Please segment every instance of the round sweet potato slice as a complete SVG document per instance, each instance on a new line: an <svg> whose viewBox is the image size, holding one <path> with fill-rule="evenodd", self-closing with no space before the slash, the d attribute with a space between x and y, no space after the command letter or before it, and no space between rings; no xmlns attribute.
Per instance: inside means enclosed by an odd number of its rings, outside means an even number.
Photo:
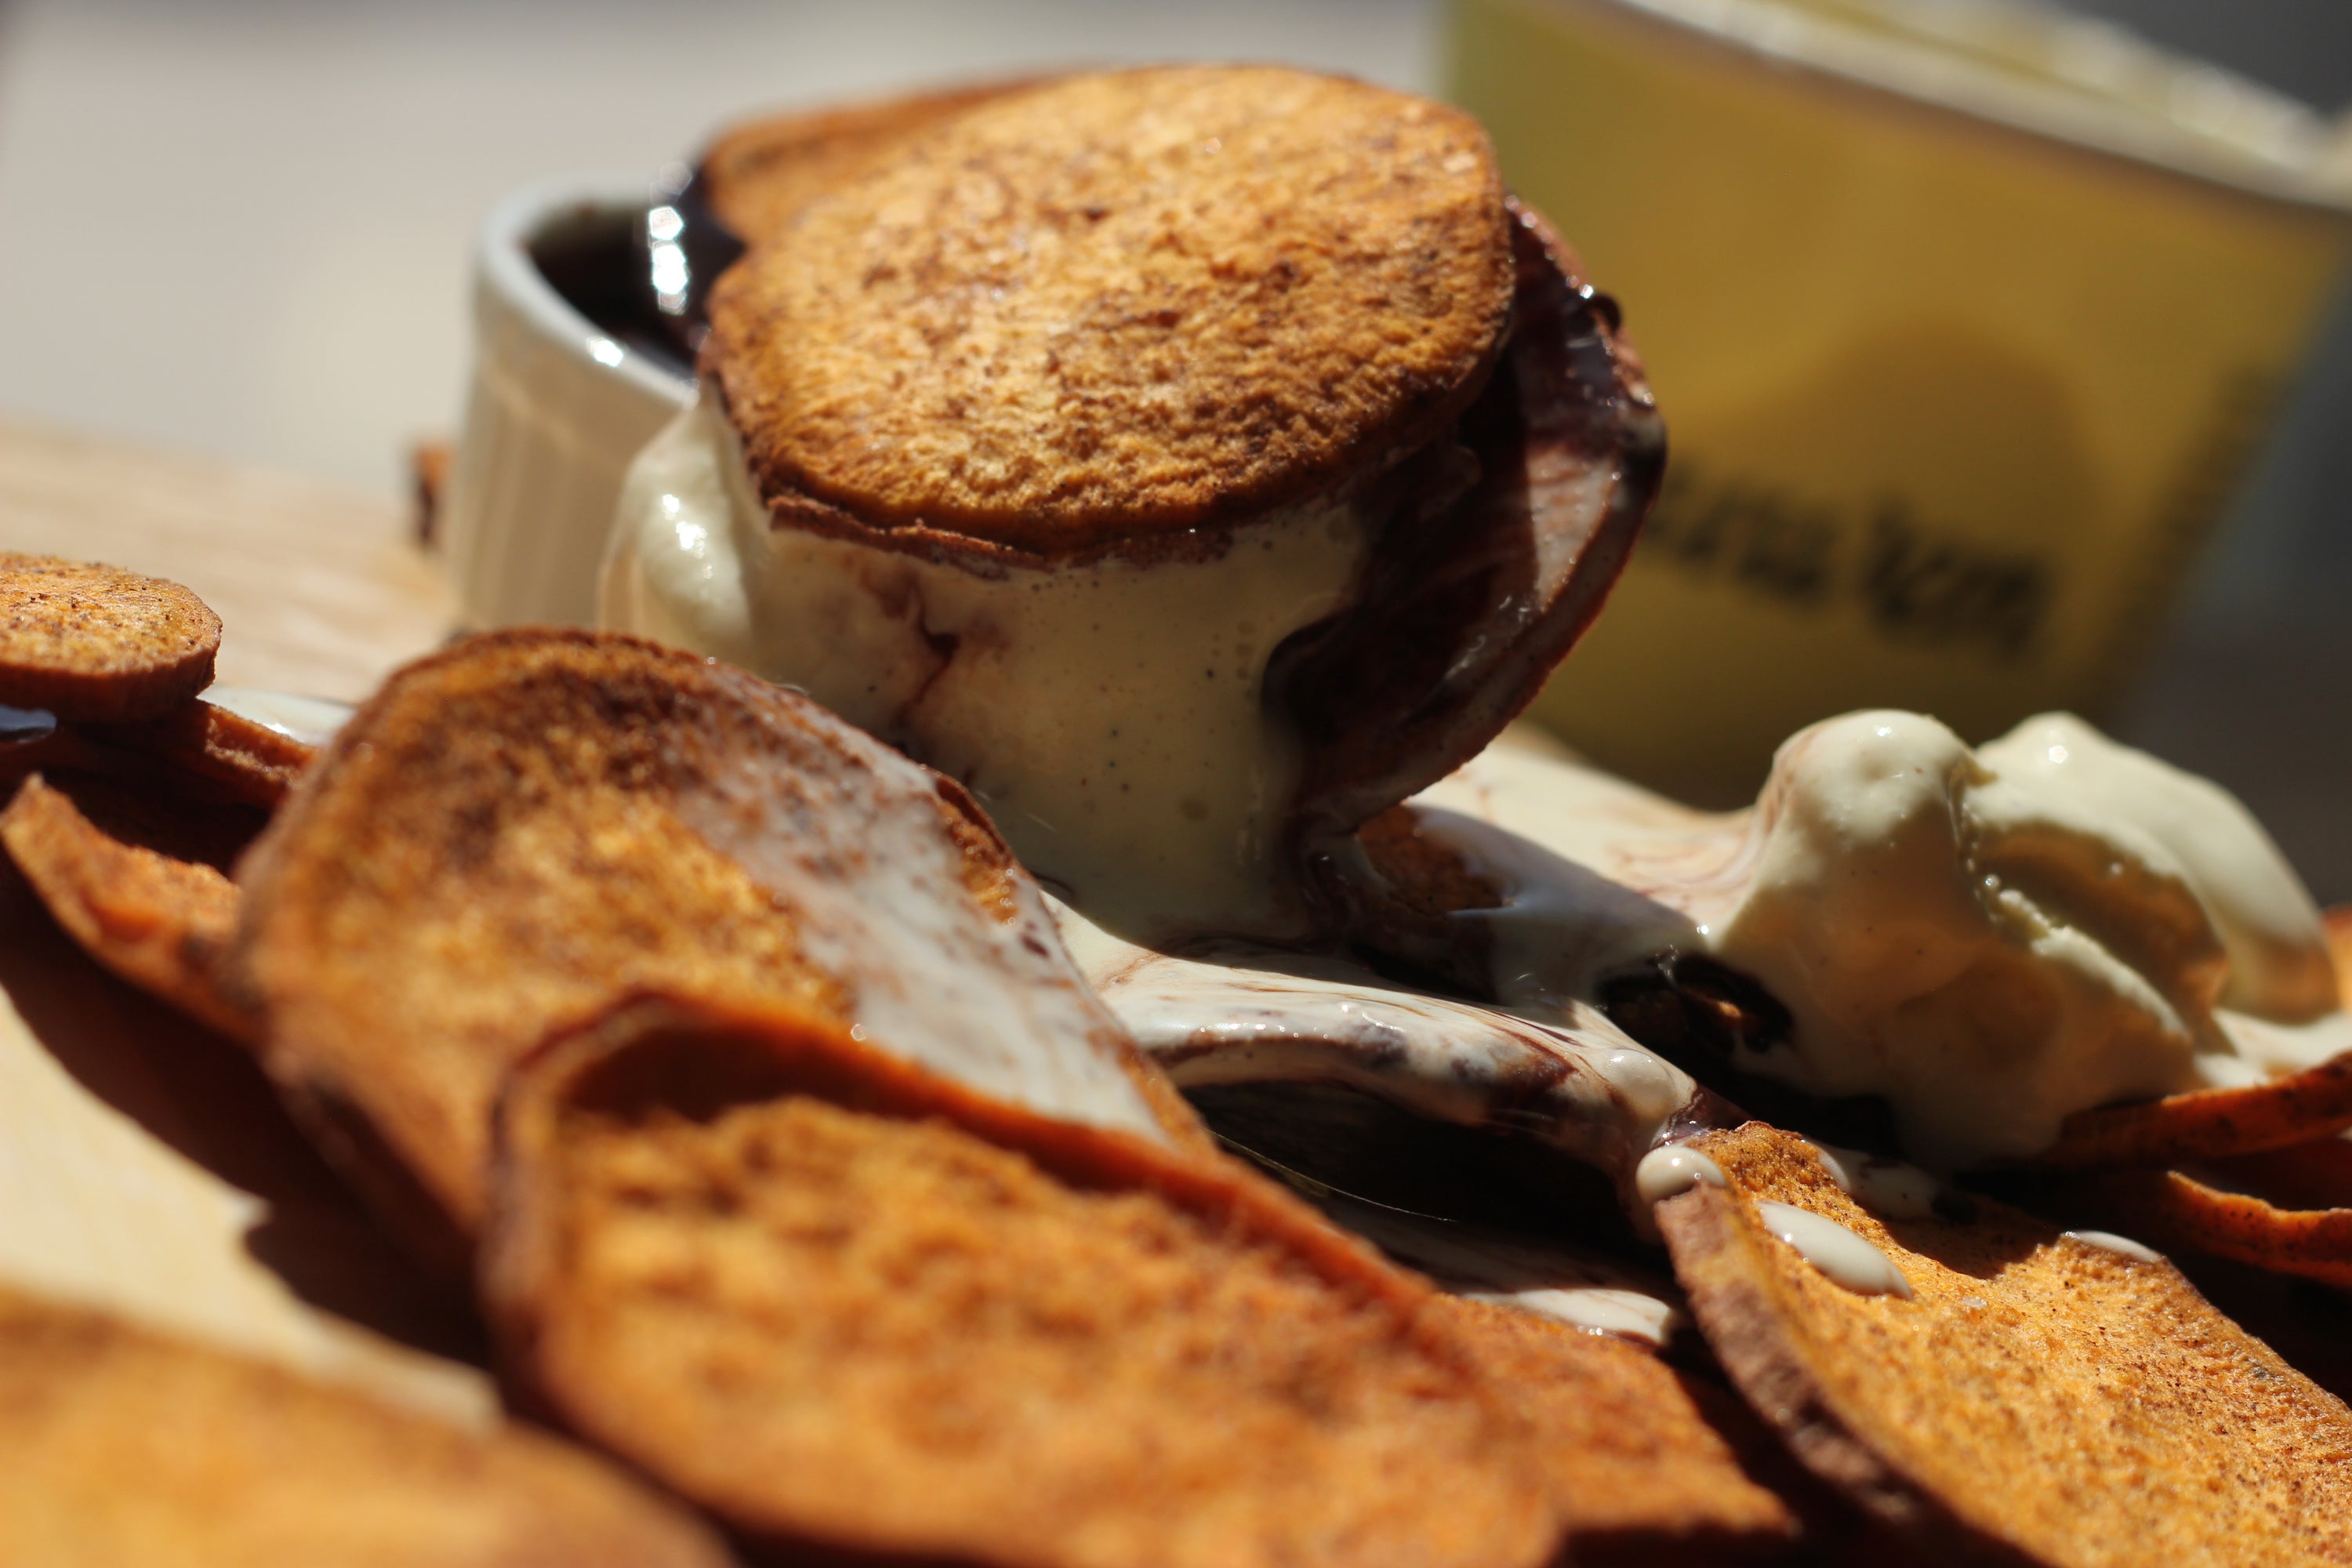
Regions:
<svg viewBox="0 0 2352 1568"><path fill-rule="evenodd" d="M155 718L194 697L211 683L222 627L217 616L190 591L176 584L109 566L16 552L0 552L0 704L46 710L71 721L118 721Z"/></svg>
<svg viewBox="0 0 2352 1568"><path fill-rule="evenodd" d="M808 1010L719 1008L647 998L565 1037L517 1070L502 1110L500 1182L485 1257L485 1299L511 1369L529 1397L762 1545L1045 1568L1406 1563L1492 1567L1549 1561L1559 1533L1529 1433L1491 1394L1481 1362L1450 1336L1429 1290L1232 1162L1114 1130L1041 1118L883 1054Z"/></svg>
<svg viewBox="0 0 2352 1568"><path fill-rule="evenodd" d="M461 1273L483 1211L492 1107L506 1072L557 1026L597 1016L636 989L811 1006L897 1053L1038 1111L1179 1140L1206 1137L1071 967L1038 891L968 794L802 697L716 661L608 633L521 629L469 638L397 671L304 774L236 874L246 897L236 960L262 1007L265 1063L294 1109L421 1257Z"/></svg>
<svg viewBox="0 0 2352 1568"><path fill-rule="evenodd" d="M1668 1199L1656 1211L1696 1320L1738 1388L1807 1466L1934 1561L2081 1568L2342 1563L2352 1560L2352 1412L2205 1301L2171 1265L2117 1238L2066 1233L1987 1201L1966 1225L1936 1218L1880 1220L1845 1195L1803 1139L1757 1123L1696 1140L1727 1180ZM1837 1281L1782 1236L1878 1255L1901 1274L1902 1290L1865 1295ZM1813 1215L1811 1237L1768 1202Z"/></svg>

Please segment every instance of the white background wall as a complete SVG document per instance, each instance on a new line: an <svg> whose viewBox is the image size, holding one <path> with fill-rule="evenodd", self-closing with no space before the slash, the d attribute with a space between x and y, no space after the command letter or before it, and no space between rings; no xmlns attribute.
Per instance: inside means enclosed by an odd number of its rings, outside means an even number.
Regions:
<svg viewBox="0 0 2352 1568"><path fill-rule="evenodd" d="M842 5L677 3L318 5L291 0L22 0L0 9L0 413L295 468L383 490L395 482L395 455L407 437L450 425L463 388L467 240L480 212L505 189L550 173L653 171L691 151L713 125L751 110L1044 63L1206 55L1269 57L1318 63L1405 85L1424 85L1434 71L1435 7L1412 0L1189 0L1183 5L1087 5L1047 0L876 0Z"/></svg>

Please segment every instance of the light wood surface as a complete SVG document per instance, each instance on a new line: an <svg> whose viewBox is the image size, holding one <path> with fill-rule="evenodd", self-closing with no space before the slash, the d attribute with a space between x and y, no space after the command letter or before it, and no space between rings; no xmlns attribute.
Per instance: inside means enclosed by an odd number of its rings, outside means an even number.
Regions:
<svg viewBox="0 0 2352 1568"><path fill-rule="evenodd" d="M63 937L5 860L0 866L0 1277L365 1387L462 1420L482 1420L496 1407L487 1375L468 1362L463 1306L436 1297L394 1253L287 1120L263 1078L238 1048L111 979ZM224 617L221 683L344 698L362 696L388 668L442 639L450 603L430 563L406 543L407 520L389 502L301 479L0 424L0 546L102 561L186 583Z"/></svg>
<svg viewBox="0 0 2352 1568"><path fill-rule="evenodd" d="M225 621L218 682L350 700L366 694L391 667L436 645L450 625L454 602L432 565L409 543L410 521L399 507L375 497L290 475L0 423L0 547L94 560L179 581L201 595Z"/></svg>

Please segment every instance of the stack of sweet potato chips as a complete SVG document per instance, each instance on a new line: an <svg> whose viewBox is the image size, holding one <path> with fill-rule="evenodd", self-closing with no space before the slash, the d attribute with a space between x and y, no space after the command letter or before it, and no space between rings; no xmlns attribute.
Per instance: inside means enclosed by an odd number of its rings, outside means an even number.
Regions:
<svg viewBox="0 0 2352 1568"><path fill-rule="evenodd" d="M467 639L397 672L320 753L203 702L219 624L184 589L104 568L0 556L0 703L47 713L0 751L12 791L0 843L63 928L102 965L253 1052L298 1121L429 1277L479 1313L514 1418L473 1435L76 1306L0 1293L0 1561L39 1563L689 1563L833 1558L1053 1565L1918 1560L2088 1564L2352 1562L2352 1413L2202 1299L2172 1266L2092 1246L1985 1198L1969 1216L1884 1221L1847 1199L1803 1142L1758 1122L1701 1141L1727 1177L1661 1205L1658 1224L1701 1335L1674 1355L1437 1289L1224 1154L1077 977L1036 889L966 793L798 697L715 662L613 635L521 630ZM2340 1282L2352 1269L2340 1129L2352 1121L2352 1070L2090 1114L2057 1153L2074 1188L2194 1244ZM1843 1289L1773 1237L1769 1202L1811 1210L1878 1245L1908 1294ZM2189 1160L2263 1181L2295 1213L2172 1172Z"/></svg>

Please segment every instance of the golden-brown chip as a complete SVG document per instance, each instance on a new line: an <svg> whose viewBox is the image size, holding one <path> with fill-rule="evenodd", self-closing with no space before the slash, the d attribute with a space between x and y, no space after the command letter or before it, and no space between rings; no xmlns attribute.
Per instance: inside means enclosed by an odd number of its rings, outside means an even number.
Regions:
<svg viewBox="0 0 2352 1568"><path fill-rule="evenodd" d="M2330 1563L2352 1562L2352 1413L2205 1302L2171 1266L2079 1239L1990 1202L1969 1226L1930 1218L1882 1222L1844 1195L1804 1140L1753 1123L1696 1141L1727 1174L1728 1188L1696 1187L1656 1210L1696 1318L1738 1388L1815 1472L1941 1560L2047 1563L2063 1568ZM1837 1282L1777 1234L1793 1227L1759 1202L1784 1203L1843 1228L1859 1267L1876 1256L1898 1268L1912 1294L1862 1294Z"/></svg>
<svg viewBox="0 0 2352 1568"><path fill-rule="evenodd" d="M233 1037L251 1041L257 1031L250 1010L237 1001L222 968L238 921L238 894L227 877L210 865L180 859L109 836L37 773L26 779L0 819L0 843L61 927L94 959L122 978Z"/></svg>
<svg viewBox="0 0 2352 1568"><path fill-rule="evenodd" d="M2352 1140L2335 1135L2287 1148L2210 1163L2209 1168L2230 1186L2260 1195L2282 1205L2305 1209L2352 1208Z"/></svg>
<svg viewBox="0 0 2352 1568"><path fill-rule="evenodd" d="M100 734L106 743L155 757L214 786L226 796L266 808L275 806L315 755L316 748L272 728L211 703L196 700L145 722L106 727Z"/></svg>
<svg viewBox="0 0 2352 1568"><path fill-rule="evenodd" d="M2060 1142L2031 1162L2036 1166L2066 1171L2229 1158L2293 1146L2352 1126L2352 1053L2305 1070L2255 1085L2189 1091L2138 1104L2095 1109L2070 1115L2063 1125Z"/></svg>
<svg viewBox="0 0 2352 1568"><path fill-rule="evenodd" d="M1538 1563L1553 1552L1558 1530L1523 1427L1493 1402L1476 1360L1446 1335L1425 1288L1232 1162L1117 1131L1044 1119L884 1055L809 1010L691 1007L647 998L553 1046L517 1071L502 1111L499 1200L485 1253L485 1301L527 1392L570 1424L761 1542L1023 1565Z"/></svg>
<svg viewBox="0 0 2352 1568"><path fill-rule="evenodd" d="M803 493L878 530L919 523L1039 553L1159 536L1307 498L1392 449L1427 442L1476 394L1503 343L1516 283L1509 221L1491 145L1476 121L1452 107L1348 79L1275 67L1177 67L1077 76L970 110L803 208L792 226L727 270L713 289L705 384L724 400L764 498Z"/></svg>
<svg viewBox="0 0 2352 1568"><path fill-rule="evenodd" d="M192 593L178 584L111 567L0 551L0 704L52 710L63 720L116 721L154 717L192 698L211 682L221 630L219 618Z"/></svg>
<svg viewBox="0 0 2352 1568"><path fill-rule="evenodd" d="M1684 1563L1753 1558L1796 1539L1798 1520L1782 1498L1745 1473L1732 1446L1706 1417L1688 1381L1643 1346L1508 1307L1450 1294L1438 1300L1449 1333L1477 1352L1492 1382L1535 1432L1558 1507L1576 1543L1576 1561L1673 1562Z"/></svg>
<svg viewBox="0 0 2352 1568"><path fill-rule="evenodd" d="M877 163L915 135L971 107L1035 84L1045 79L1023 79L970 84L807 111L762 117L727 127L708 147L697 164L698 194L721 223L746 241L757 242L782 229L810 200Z"/></svg>
<svg viewBox="0 0 2352 1568"><path fill-rule="evenodd" d="M2103 1220L2168 1248L2202 1253L2352 1289L2352 1207L2283 1208L2262 1195L2224 1190L2174 1171L2127 1171L2098 1173L2070 1189L2070 1200L2089 1203Z"/></svg>
<svg viewBox="0 0 2352 1568"><path fill-rule="evenodd" d="M265 1012L265 1062L296 1107L415 1246L456 1267L481 1217L491 1106L508 1067L560 1025L593 1016L637 987L800 1005L864 1029L878 1045L1045 1112L1200 1140L1190 1113L1135 1051L1068 963L1040 895L966 793L799 697L725 665L632 638L575 631L520 630L470 638L396 672L297 787L237 874L247 894L240 954Z"/></svg>
<svg viewBox="0 0 2352 1568"><path fill-rule="evenodd" d="M730 1559L703 1527L585 1454L517 1426L471 1433L273 1367L142 1330L101 1312L45 1301L0 1286L0 1560L14 1568L223 1568L325 1563L356 1568L719 1568Z"/></svg>

